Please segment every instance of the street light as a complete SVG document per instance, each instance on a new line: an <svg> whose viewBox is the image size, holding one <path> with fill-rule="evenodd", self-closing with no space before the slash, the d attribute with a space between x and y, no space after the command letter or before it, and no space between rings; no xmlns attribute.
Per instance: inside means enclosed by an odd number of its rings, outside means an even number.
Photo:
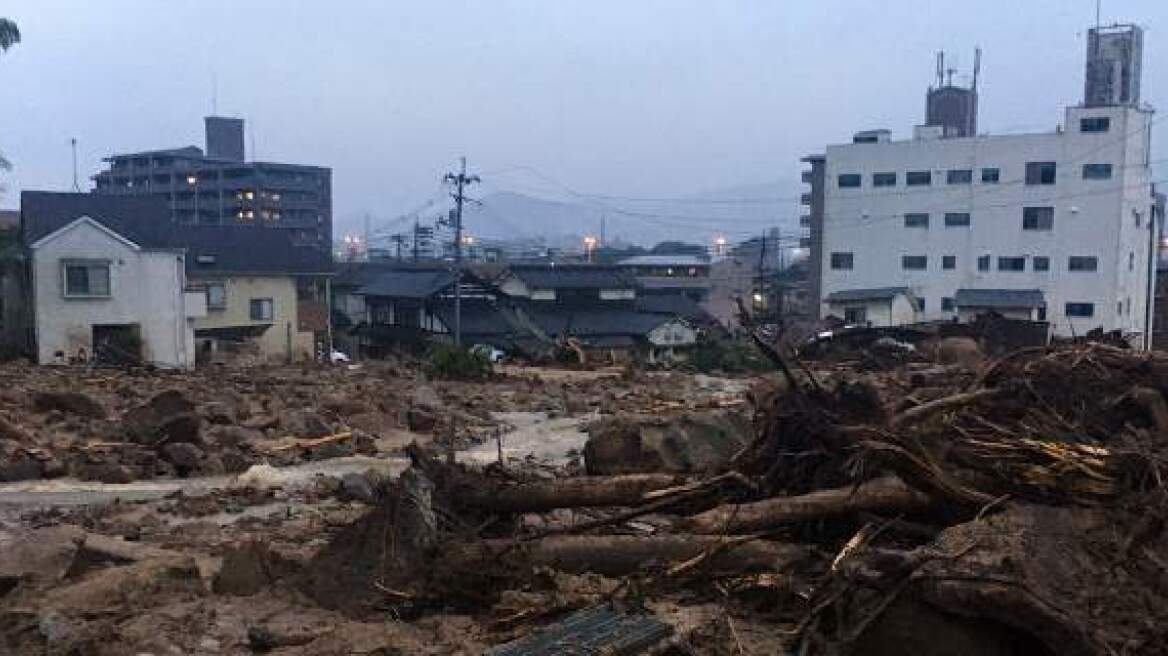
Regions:
<svg viewBox="0 0 1168 656"><path fill-rule="evenodd" d="M714 240L715 251L715 255L719 256L723 256L725 254L725 250L727 243L727 239L723 236L718 235Z"/></svg>
<svg viewBox="0 0 1168 656"><path fill-rule="evenodd" d="M198 177L192 173L185 178L188 185L193 188L194 206L194 223L199 223L199 194L197 188Z"/></svg>
<svg viewBox="0 0 1168 656"><path fill-rule="evenodd" d="M585 248L587 261L592 263L592 254L598 242L596 237L590 235L583 238L583 244Z"/></svg>

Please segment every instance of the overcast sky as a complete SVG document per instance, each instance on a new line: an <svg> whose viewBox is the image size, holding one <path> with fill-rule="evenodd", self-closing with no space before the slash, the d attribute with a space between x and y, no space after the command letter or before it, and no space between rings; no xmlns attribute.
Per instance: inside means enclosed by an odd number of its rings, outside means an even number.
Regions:
<svg viewBox="0 0 1168 656"><path fill-rule="evenodd" d="M981 0L965 3L907 0L644 1L640 0L387 2L74 0L7 0L0 13L17 21L24 41L0 57L0 149L14 165L0 206L15 207L21 189L67 189L71 186L70 137L78 138L83 190L107 153L202 143L202 117L212 111L213 79L217 79L218 113L248 120L250 158L332 166L335 219L341 227L357 225L365 211L381 218L404 212L437 192L439 178L463 154L485 180L478 194L500 189L563 194L564 185L583 192L631 196L671 196L776 180L775 196L798 195L799 157L848 138L855 129L888 127L901 137L923 120L924 91L933 78L935 50L946 49L957 67L968 73L975 45L983 48L980 130L995 133L1053 129L1065 106L1081 100L1086 29L1094 20L1095 0ZM1147 28L1142 98L1164 110L1168 84L1168 3L1163 0L1105 0L1103 22L1133 21ZM1157 129L1156 148L1168 145Z"/></svg>

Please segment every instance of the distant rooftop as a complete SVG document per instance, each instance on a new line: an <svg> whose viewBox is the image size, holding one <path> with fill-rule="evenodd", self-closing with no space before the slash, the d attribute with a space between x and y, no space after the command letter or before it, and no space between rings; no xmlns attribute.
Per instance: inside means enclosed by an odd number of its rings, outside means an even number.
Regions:
<svg viewBox="0 0 1168 656"><path fill-rule="evenodd" d="M620 260L618 264L624 266L677 266L681 267L696 266L708 266L710 262L709 258L704 256L681 254L674 255L638 255Z"/></svg>

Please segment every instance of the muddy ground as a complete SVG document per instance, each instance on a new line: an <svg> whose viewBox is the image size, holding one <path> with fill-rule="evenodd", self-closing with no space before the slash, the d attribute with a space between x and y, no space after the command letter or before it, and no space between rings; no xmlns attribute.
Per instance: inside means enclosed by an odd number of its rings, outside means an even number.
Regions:
<svg viewBox="0 0 1168 656"><path fill-rule="evenodd" d="M549 581L510 591L487 607L413 609L392 603L355 615L321 607L306 594L301 575L324 545L378 502L380 484L408 467L404 448L413 442L475 466L499 467L547 479L581 472L589 425L615 415L660 422L692 412L746 413L746 390L755 382L685 374L502 368L491 381L471 383L427 380L411 363L371 363L358 366L297 366L250 369L207 369L192 373L0 366L0 540L0 652L45 654L475 654L528 632L541 620L604 600L627 580L546 572ZM732 606L717 598L654 594L647 606L705 653L734 653L723 648L740 643L747 653L763 653L775 645L774 620L747 611L734 618ZM566 510L546 521L571 523L589 517Z"/></svg>

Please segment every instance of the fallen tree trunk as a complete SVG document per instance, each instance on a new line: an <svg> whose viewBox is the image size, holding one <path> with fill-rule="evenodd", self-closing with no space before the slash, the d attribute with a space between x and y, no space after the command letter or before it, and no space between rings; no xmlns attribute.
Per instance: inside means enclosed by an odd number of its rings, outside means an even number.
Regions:
<svg viewBox="0 0 1168 656"><path fill-rule="evenodd" d="M462 481L451 500L468 507L500 513L542 512L559 508L635 506L645 501L645 495L651 491L669 488L685 482L685 477L663 474L633 474L629 475L566 478L543 482L508 485L498 485L484 478Z"/></svg>
<svg viewBox="0 0 1168 656"><path fill-rule="evenodd" d="M528 567L546 567L570 573L592 572L610 576L623 576L653 565L667 566L672 562L693 559L709 549L713 554L703 566L709 567L711 573L737 573L747 571L775 571L789 569L805 561L812 552L807 547L759 540L745 541L720 549L725 539L713 536L675 535L640 536L618 535L614 536L555 536L533 541L518 543L511 540L494 540L449 546L441 558L454 570L475 571L490 563L509 562Z"/></svg>
<svg viewBox="0 0 1168 656"><path fill-rule="evenodd" d="M834 516L857 512L919 510L931 504L928 497L910 488L897 478L887 477L866 482L859 485L818 491L794 497L778 497L750 503L722 505L684 520L681 529L701 534L738 533L763 531L775 528L787 522Z"/></svg>

